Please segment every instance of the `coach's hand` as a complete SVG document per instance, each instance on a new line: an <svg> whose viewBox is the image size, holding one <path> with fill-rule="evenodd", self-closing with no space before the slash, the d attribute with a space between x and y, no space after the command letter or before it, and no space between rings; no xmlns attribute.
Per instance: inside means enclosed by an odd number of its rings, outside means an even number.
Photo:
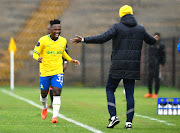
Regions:
<svg viewBox="0 0 180 133"><path fill-rule="evenodd" d="M81 63L77 60L73 59L72 58L71 63L75 64L75 66L79 66L80 64Z"/></svg>
<svg viewBox="0 0 180 133"><path fill-rule="evenodd" d="M154 38L156 39L156 43L158 40L158 35L155 35Z"/></svg>
<svg viewBox="0 0 180 133"><path fill-rule="evenodd" d="M39 57L38 60L39 63L42 63L43 59L43 57Z"/></svg>
<svg viewBox="0 0 180 133"><path fill-rule="evenodd" d="M78 43L82 41L83 37L82 36L76 35L76 38L70 39L70 42L73 43Z"/></svg>

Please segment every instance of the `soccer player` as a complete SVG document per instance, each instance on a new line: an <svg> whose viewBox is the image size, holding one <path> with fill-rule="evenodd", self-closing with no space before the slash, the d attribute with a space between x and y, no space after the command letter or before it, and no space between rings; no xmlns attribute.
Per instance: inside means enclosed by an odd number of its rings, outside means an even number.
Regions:
<svg viewBox="0 0 180 133"><path fill-rule="evenodd" d="M133 15L133 11L131 6L125 5L124 6L120 8L119 13L121 20L105 32L99 35L87 37L83 38L83 37L77 35L76 38L72 39L71 40L72 43L80 43L78 42L92 43L101 44L108 41L112 38L112 47L111 64L107 83L106 87L106 91L108 107L109 112L110 116L109 123L107 127L108 128L112 128L117 124L120 122L116 114L116 109L115 98L114 94L119 83L122 79L124 85L126 97L127 105L127 110L126 115L127 117L125 125L125 129L131 129L132 127L132 122L134 114L134 94L135 80L139 80L140 78L140 66L141 52L143 41L147 43L152 45L156 42L157 36L154 37L147 33L145 29L142 25L138 24L136 20Z"/></svg>
<svg viewBox="0 0 180 133"><path fill-rule="evenodd" d="M50 97L51 101L51 105L48 107L53 108L53 104L52 106L53 102L53 96L52 87L50 87L49 90ZM63 70L64 72L67 68L67 65L68 61L67 60L63 58ZM47 28L47 34L50 34L51 32L51 25L49 24ZM68 55L68 49L67 44L65 50Z"/></svg>
<svg viewBox="0 0 180 133"><path fill-rule="evenodd" d="M43 106L42 112L41 115L42 119L46 119L48 106L47 103L49 87L51 86L53 90L53 115L51 123L56 123L58 122L57 117L60 109L61 101L61 95L63 84L63 62L62 57L66 59L68 61L72 63L76 66L80 65L80 62L78 60L72 59L71 58L65 51L66 45L67 42L65 38L60 36L61 32L61 27L60 20L50 20L51 29L51 33L47 35L40 38L34 49L33 58L39 62L40 64L40 79L39 77L41 91L40 100Z"/></svg>

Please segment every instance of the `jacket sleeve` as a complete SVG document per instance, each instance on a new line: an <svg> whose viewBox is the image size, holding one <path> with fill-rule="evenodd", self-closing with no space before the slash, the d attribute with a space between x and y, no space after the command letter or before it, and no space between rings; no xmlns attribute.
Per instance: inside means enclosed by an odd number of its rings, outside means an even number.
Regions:
<svg viewBox="0 0 180 133"><path fill-rule="evenodd" d="M116 34L115 24L105 32L99 35L87 37L84 38L84 42L87 43L101 44L108 41L117 35Z"/></svg>
<svg viewBox="0 0 180 133"><path fill-rule="evenodd" d="M151 35L145 31L144 34L144 41L148 44L152 45L156 43L156 39Z"/></svg>

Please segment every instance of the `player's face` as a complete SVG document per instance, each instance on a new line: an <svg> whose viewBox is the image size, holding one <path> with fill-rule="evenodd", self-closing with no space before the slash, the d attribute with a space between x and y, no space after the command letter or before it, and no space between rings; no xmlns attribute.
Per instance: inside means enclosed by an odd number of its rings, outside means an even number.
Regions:
<svg viewBox="0 0 180 133"><path fill-rule="evenodd" d="M52 24L51 31L51 37L55 39L57 39L61 33L61 25L59 24L54 24L53 26Z"/></svg>

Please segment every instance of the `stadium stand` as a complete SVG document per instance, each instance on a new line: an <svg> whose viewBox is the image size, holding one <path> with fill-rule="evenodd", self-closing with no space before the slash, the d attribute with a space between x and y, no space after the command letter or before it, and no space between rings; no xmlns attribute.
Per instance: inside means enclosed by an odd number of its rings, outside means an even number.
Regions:
<svg viewBox="0 0 180 133"><path fill-rule="evenodd" d="M150 33L161 32L163 37L173 37L178 35L180 28L180 9L178 6L180 1L167 0L162 2L155 0L129 0L123 1L115 0L111 1L107 0L30 0L0 0L0 10L3 14L1 14L3 22L1 20L0 29L1 27L0 36L0 44L1 48L0 53L0 68L1 72L0 79L0 84L9 84L9 53L7 52L9 40L11 36L14 36L18 50L15 55L15 72L16 76L15 78L16 84L38 84L38 64L31 59L30 53L39 38L46 34L46 30L49 20L56 18L61 18L62 22L62 36L66 37L68 40L76 34L84 36L99 34L105 31L113 24L119 21L119 9L122 5L127 4L133 6L134 10L134 14L139 23L143 24ZM95 45L88 45L85 52L89 56L86 56L86 65L88 84L94 86L99 85L100 79L100 56L99 52L101 48ZM81 72L82 66L78 68L73 68L70 64L65 74L67 78L65 82L78 85L81 80ZM81 45L75 45L69 44L69 54L73 57L79 59L81 58ZM107 76L109 65L111 49L111 42L108 42L105 48L105 78ZM72 75L74 70L78 71L76 75ZM97 74L96 78L93 76Z"/></svg>
<svg viewBox="0 0 180 133"><path fill-rule="evenodd" d="M5 26L10 30L15 33L5 37L8 40L4 40L4 43L8 43L10 36L15 36L15 39L18 51L15 55L15 69L16 79L15 79L19 84L23 84L30 83L35 81L33 77L32 79L32 75L29 70L33 67L32 64L32 58L30 55L31 50L32 50L40 37L46 34L46 29L49 23L49 20L56 18L58 18L63 13L63 9L68 7L68 0L35 0L31 1L27 0L5 1L5 0L1 3L3 3L4 8L8 8L13 11L10 11L9 15L4 15L5 19L9 22L4 25ZM4 53L2 49L1 56L2 60L0 62L1 71L0 82L1 85L5 85L9 84L9 63L9 53L5 52ZM8 26L12 26L17 27L13 30L13 28ZM4 48L5 49L9 48L7 44ZM5 38L4 34L1 38ZM26 78L29 81L25 82ZM5 33L9 35L9 32ZM38 76L38 71L36 71L36 72ZM2 44L1 45L3 46L3 42L1 42ZM6 57L6 61L4 57ZM35 70L38 70L38 66L37 69Z"/></svg>

